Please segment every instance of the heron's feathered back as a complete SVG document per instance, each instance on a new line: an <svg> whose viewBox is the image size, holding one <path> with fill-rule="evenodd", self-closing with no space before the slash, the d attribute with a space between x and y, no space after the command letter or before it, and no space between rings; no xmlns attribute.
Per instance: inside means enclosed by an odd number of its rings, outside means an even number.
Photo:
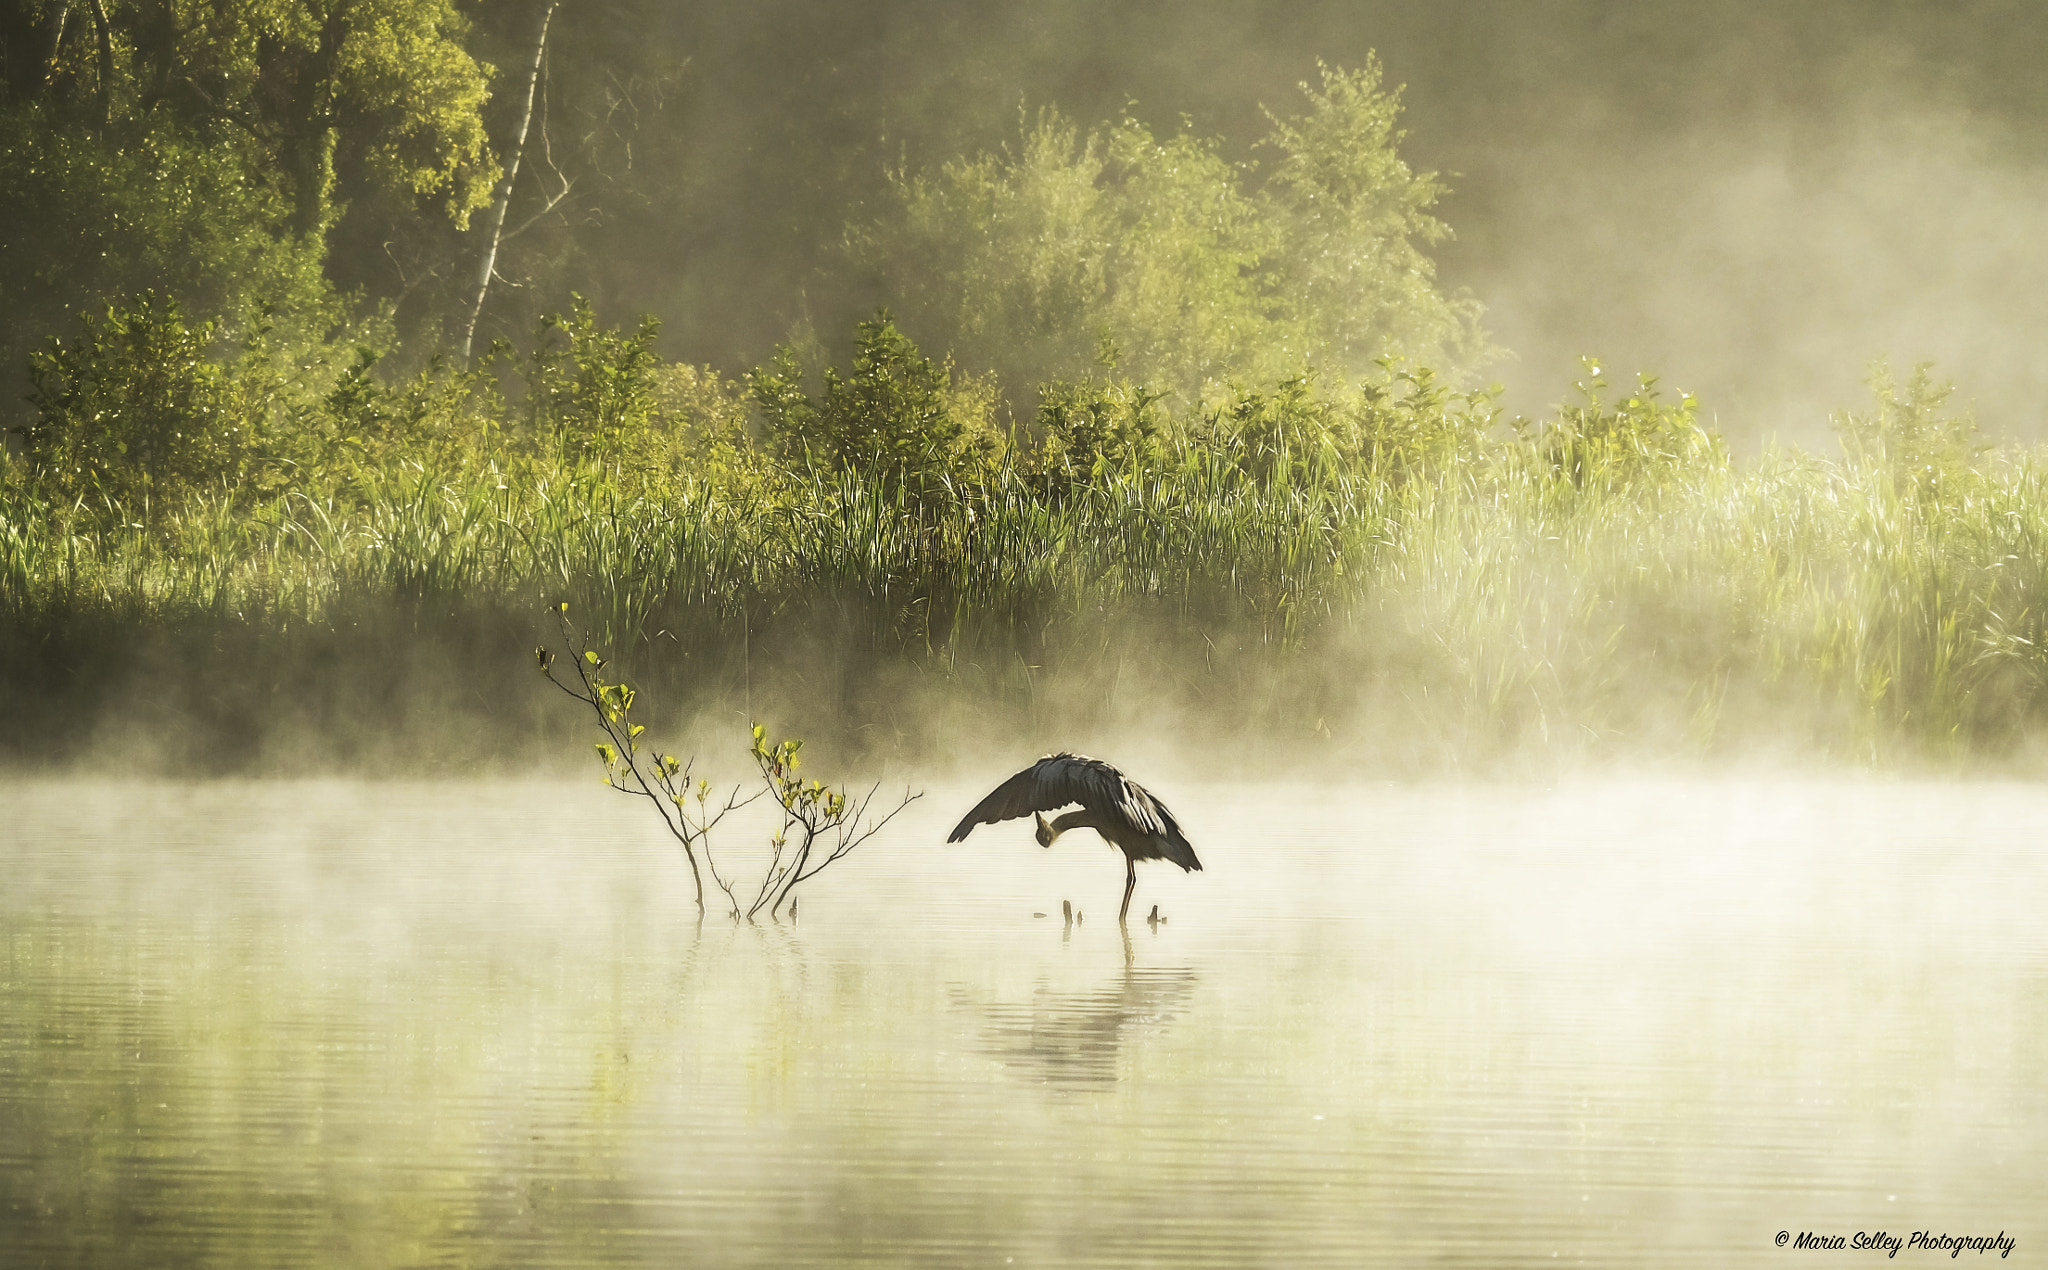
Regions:
<svg viewBox="0 0 2048 1270"><path fill-rule="evenodd" d="M1171 811L1148 791L1106 761L1069 753L1050 755L1002 783L965 816L949 837L948 842L962 841L977 824L992 823L1077 804L1095 813L1096 829L1134 858L1165 858L1191 871L1202 867Z"/></svg>

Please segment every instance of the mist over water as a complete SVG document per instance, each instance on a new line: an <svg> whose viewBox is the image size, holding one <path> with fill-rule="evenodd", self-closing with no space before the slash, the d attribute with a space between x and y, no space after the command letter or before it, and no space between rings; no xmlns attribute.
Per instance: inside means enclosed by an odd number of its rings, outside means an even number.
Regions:
<svg viewBox="0 0 2048 1270"><path fill-rule="evenodd" d="M2048 878L2028 839L2048 807L2032 787L1847 781L1460 787L1165 785L1204 858L1204 873L1142 865L1135 909L1169 919L1117 928L1121 862L1081 832L1044 851L1014 822L943 847L944 829L981 786L943 787L810 896L801 924L751 928L691 920L686 869L626 804L592 785L7 785L0 993L0 1262L593 1265L658 1259L721 1264L1413 1264L1426 1257L1473 1264L1725 1265L1763 1260L1776 1230L2003 1232L2038 1250L2048 1110L2040 1085L2048 958L2037 920Z"/></svg>
<svg viewBox="0 0 2048 1270"><path fill-rule="evenodd" d="M616 454L572 471L508 449L438 470L399 446L359 509L360 480L262 507L269 538L227 493L170 532L118 517L98 540L35 507L8 524L8 761L74 771L0 783L0 1266L195 1264L1748 1264L1774 1257L1777 1231L2005 1233L2038 1258L2048 1160L2048 868L2038 848L2048 792L1985 773L2039 773L2044 525L2033 459L1901 451L1897 466L1750 461L1772 437L1834 453L1829 412L1863 406L1865 362L1933 360L1992 436L2041 439L2048 315L2048 9L2032 3L1366 3L718 2L608 10L673 75L618 98L642 118L604 158L660 172L561 241L603 324L661 316L660 357L738 375L805 332L842 365L851 324L894 298L849 258L845 230L887 195L889 174L1000 147L1043 105L1086 127L1130 115L1163 138L1185 125L1240 165L1322 60L1404 84L1402 157L1448 182L1438 280L1484 303L1508 411L1541 417L1595 353L1617 386L1642 371L1699 396L1736 463L1676 416L1609 414L1642 447L1701 441L1678 457L1534 447L1471 458L1244 476L1242 435L1070 483L1015 465L913 515L885 464L823 475L765 445L717 460L707 433L628 470ZM803 895L802 924L696 922L687 866L648 815L594 783L587 716L535 678L529 652L562 596L643 697L652 738L732 773L751 722L811 740L805 776L877 771L928 796ZM1042 851L1021 821L941 845L962 810L1036 753L1068 747L1115 757L1171 802L1205 869L1142 865L1128 928L1115 922L1123 863L1084 830ZM336 229L332 273L392 293L386 242L361 218ZM747 392L664 363L663 392L691 385L745 439ZM501 331L569 301L551 282L499 293ZM558 363L561 442L586 440L575 389L597 362ZM462 416L500 440L521 426L510 397ZM126 781L149 771L270 773L269 781ZM1976 781L1843 775L1922 762ZM718 840L737 855L771 828L745 817Z"/></svg>

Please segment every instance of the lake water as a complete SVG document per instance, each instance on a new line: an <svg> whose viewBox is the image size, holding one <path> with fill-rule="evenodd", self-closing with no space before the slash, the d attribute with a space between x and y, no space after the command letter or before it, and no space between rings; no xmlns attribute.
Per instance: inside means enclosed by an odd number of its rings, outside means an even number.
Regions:
<svg viewBox="0 0 2048 1270"><path fill-rule="evenodd" d="M1723 1266L1883 1256L1779 1249L1777 1233L2008 1236L2014 1265L2048 1262L2048 789L1896 781L1588 783L1571 787L1215 787L1161 779L1208 870L1143 864L1128 930L1115 921L1123 863L1084 831L1041 851L1021 821L942 841L983 787L933 789L883 836L810 885L799 925L696 924L685 864L635 806L592 783L111 785L0 783L0 1259L6 1266L1577 1265Z"/></svg>

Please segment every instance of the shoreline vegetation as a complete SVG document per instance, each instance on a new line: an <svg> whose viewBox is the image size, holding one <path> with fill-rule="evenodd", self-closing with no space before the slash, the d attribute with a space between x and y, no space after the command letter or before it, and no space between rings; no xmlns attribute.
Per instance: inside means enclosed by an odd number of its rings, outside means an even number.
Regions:
<svg viewBox="0 0 2048 1270"><path fill-rule="evenodd" d="M1700 423L1697 401L1611 380L1590 360L1571 400L1540 422L1503 419L1493 400L1395 360L1352 382L1304 378L1216 387L1185 407L1113 373L1043 386L1031 425L1002 427L990 387L922 354L884 314L859 325L850 364L807 375L790 350L739 383L655 356L653 327L608 329L582 308L550 321L532 351L386 383L367 354L294 397L311 376L256 345L213 359L173 306L147 299L37 360L37 419L0 492L0 705L12 764L95 758L136 730L160 735L130 752L171 770L270 770L302 764L476 766L530 763L565 734L521 675L545 606L569 601L625 667L692 719L755 713L866 760L943 756L976 737L1110 736L1148 728L1169 748L1233 739L1248 766L1326 761L1399 775L1647 757L1736 758L1760 743L1850 764L2021 760L2048 718L2041 616L2048 607L2048 470L2033 450L1985 445L1924 366L1901 382L1874 368L1870 408L1837 417L1838 456L1782 448L1740 461Z"/></svg>
<svg viewBox="0 0 2048 1270"><path fill-rule="evenodd" d="M868 174L865 197L791 226L831 254L837 290L890 300L831 353L808 321L742 379L660 357L655 320L611 326L573 291L610 204L672 207L666 176L631 164L614 49L565 40L549 74L564 112L609 119L536 190L506 181L527 123L490 115L492 56L540 67L551 39L493 11L479 28L441 0L352 0L327 15L231 0L186 29L128 3L95 8L90 33L59 4L40 14L43 55L7 63L0 146L0 371L26 374L28 407L9 416L0 507L0 762L172 771L502 771L582 749L525 670L547 611L564 603L701 753L758 719L856 763L942 762L975 746L1229 748L1235 768L1418 774L1779 752L1856 763L2025 763L2048 715L2045 461L2034 450L1985 446L1927 369L1872 372L1873 403L1837 419L1839 454L1776 449L1740 462L1701 424L1698 402L1587 366L1547 418L1507 420L1478 375L1493 355L1476 301L1437 286L1442 181L1401 157L1400 96L1376 61L1320 72L1241 162L1220 139L1121 118L1084 128L1049 107L1023 111L1009 140ZM412 283L366 290L364 242ZM492 225L486 245L466 226L493 198Z"/></svg>

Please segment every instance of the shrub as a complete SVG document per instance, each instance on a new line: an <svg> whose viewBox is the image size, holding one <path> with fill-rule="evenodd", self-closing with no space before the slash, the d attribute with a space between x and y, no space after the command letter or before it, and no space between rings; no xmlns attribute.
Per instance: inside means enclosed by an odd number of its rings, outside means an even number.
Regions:
<svg viewBox="0 0 2048 1270"><path fill-rule="evenodd" d="M656 419L658 359L652 348L660 323L647 315L631 334L599 325L586 299L573 296L571 313L545 316L527 367L527 400L534 437L544 450L569 463L588 459L614 460L639 439Z"/></svg>
<svg viewBox="0 0 2048 1270"><path fill-rule="evenodd" d="M1586 377L1575 384L1580 401L1559 405L1555 420L1537 435L1534 446L1540 463L1557 480L1576 489L1660 486L1693 463L1704 461L1726 464L1726 450L1719 438L1698 423L1698 400L1688 392L1672 403L1661 398L1654 375L1640 375L1635 390L1609 403L1605 395L1608 384L1596 359L1584 358Z"/></svg>
<svg viewBox="0 0 2048 1270"><path fill-rule="evenodd" d="M1873 362L1865 381L1876 400L1876 409L1867 415L1841 411L1830 418L1851 465L1888 474L1901 495L1937 501L1986 447L1969 412L1955 413L1946 409L1954 385L1933 379L1931 363L1919 363L1902 386L1895 379L1887 361Z"/></svg>
<svg viewBox="0 0 2048 1270"><path fill-rule="evenodd" d="M1277 156L1262 183L1254 166L1227 162L1217 142L1184 129L1161 137L1131 118L1084 131L1050 110L1026 122L1012 145L893 176L891 207L849 231L849 248L861 265L878 271L912 327L930 342L943 338L966 367L993 369L1007 385L1083 378L1105 366L1154 386L1190 409L1208 386L1237 378L1270 382L1315 370L1330 385L1370 372L1375 359L1394 352L1462 372L1488 357L1476 303L1440 292L1428 250L1450 235L1431 211L1444 189L1433 173L1415 173L1399 155L1399 91L1384 89L1376 59L1355 72L1323 67L1319 86L1301 85L1308 107L1298 116L1269 115L1273 128L1261 147Z"/></svg>
<svg viewBox="0 0 2048 1270"><path fill-rule="evenodd" d="M992 421L994 391L985 382L957 379L950 365L925 357L885 312L858 324L852 366L846 375L827 367L821 394L814 398L806 390L798 353L787 344L749 379L754 398L765 417L770 450L786 462L802 462L840 471L857 470L873 473L888 487L924 499L985 473L1001 449Z"/></svg>
<svg viewBox="0 0 2048 1270"><path fill-rule="evenodd" d="M1041 468L1056 481L1072 484L1086 483L1114 470L1143 469L1160 460L1169 434L1169 422L1159 405L1163 395L1123 380L1109 382L1057 382L1041 387L1038 419L1041 435L1038 458Z"/></svg>
<svg viewBox="0 0 2048 1270"><path fill-rule="evenodd" d="M55 340L30 358L34 418L24 430L24 451L33 476L55 500L147 519L188 487L237 482L262 439L265 387L257 377L237 374L214 358L217 328L211 321L188 326L175 299L147 292L130 305L111 307L103 317L86 319L78 340Z"/></svg>

